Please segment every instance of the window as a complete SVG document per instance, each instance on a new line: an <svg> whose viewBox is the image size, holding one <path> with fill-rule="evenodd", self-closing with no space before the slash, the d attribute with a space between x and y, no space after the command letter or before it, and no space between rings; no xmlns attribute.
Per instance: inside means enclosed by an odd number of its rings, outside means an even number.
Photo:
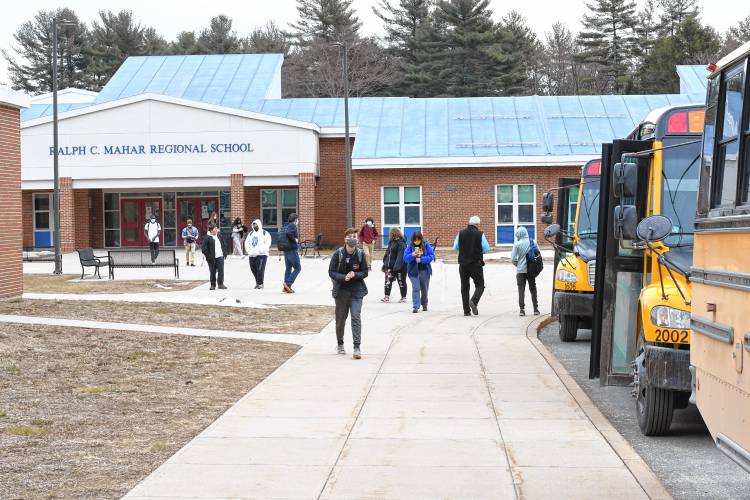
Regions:
<svg viewBox="0 0 750 500"><path fill-rule="evenodd" d="M389 186L382 188L382 210L383 232L382 236L384 245L387 243L390 229L396 227L401 229L407 242L414 232L422 230L422 214L421 187L417 186Z"/></svg>
<svg viewBox="0 0 750 500"><path fill-rule="evenodd" d="M743 107L744 68L743 64L727 72L723 84L723 119L721 123L720 140L717 152L714 177L715 181L712 207L733 207L736 202L739 166L738 162L739 146L739 137L741 133L741 122Z"/></svg>
<svg viewBox="0 0 750 500"><path fill-rule="evenodd" d="M271 189L261 191L261 218L264 228L272 230L281 228L288 221L289 215L297 212L297 207L298 189Z"/></svg>
<svg viewBox="0 0 750 500"><path fill-rule="evenodd" d="M33 223L34 247L41 248L49 247L53 246L54 215L53 198L53 193L33 193Z"/></svg>
<svg viewBox="0 0 750 500"><path fill-rule="evenodd" d="M104 225L105 247L120 247L120 195L117 193L104 193Z"/></svg>
<svg viewBox="0 0 750 500"><path fill-rule="evenodd" d="M573 234L575 227L575 220L578 203L579 195L579 186L574 186L569 189L568 198L567 218L566 223L566 229L568 233Z"/></svg>
<svg viewBox="0 0 750 500"><path fill-rule="evenodd" d="M231 193L228 191L220 191L219 194L220 207L219 212L219 223L220 229L231 228L233 221L231 218Z"/></svg>
<svg viewBox="0 0 750 500"><path fill-rule="evenodd" d="M535 185L497 185L496 190L497 220L496 240L498 245L513 245L516 229L521 226L526 228L531 239L535 239L536 221L536 201Z"/></svg>
<svg viewBox="0 0 750 500"><path fill-rule="evenodd" d="M176 192L165 192L163 195L163 216L164 246L175 246L177 243L176 196Z"/></svg>

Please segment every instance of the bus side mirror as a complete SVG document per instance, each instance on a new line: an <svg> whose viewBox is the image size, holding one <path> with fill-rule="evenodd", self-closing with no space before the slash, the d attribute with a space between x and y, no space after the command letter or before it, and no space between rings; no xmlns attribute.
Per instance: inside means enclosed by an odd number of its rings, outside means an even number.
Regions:
<svg viewBox="0 0 750 500"><path fill-rule="evenodd" d="M620 199L624 197L629 197L636 196L637 190L637 164L633 163L615 163L613 170L613 176L612 178L614 195L616 199Z"/></svg>
<svg viewBox="0 0 750 500"><path fill-rule="evenodd" d="M629 205L619 205L614 208L614 237L618 240L634 240L637 236L636 231L638 226L637 219L637 212L635 206Z"/></svg>
<svg viewBox="0 0 750 500"><path fill-rule="evenodd" d="M547 192L543 194L542 207L543 212L548 214L554 211L554 192Z"/></svg>
<svg viewBox="0 0 750 500"><path fill-rule="evenodd" d="M667 238L672 232L673 228L673 224L670 218L662 215L655 215L644 219L637 225L636 234L638 239L651 243L660 242Z"/></svg>
<svg viewBox="0 0 750 500"><path fill-rule="evenodd" d="M549 226L544 230L544 235L545 239L549 239L555 236L560 232L561 228L559 224L553 224Z"/></svg>

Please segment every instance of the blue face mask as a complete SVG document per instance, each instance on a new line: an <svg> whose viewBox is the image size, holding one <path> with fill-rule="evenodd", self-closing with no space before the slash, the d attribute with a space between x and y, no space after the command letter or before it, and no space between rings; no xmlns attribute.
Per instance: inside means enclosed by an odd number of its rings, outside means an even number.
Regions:
<svg viewBox="0 0 750 500"><path fill-rule="evenodd" d="M352 248L356 248L358 240L355 238L348 238L347 240L346 238L346 243L347 247Z"/></svg>

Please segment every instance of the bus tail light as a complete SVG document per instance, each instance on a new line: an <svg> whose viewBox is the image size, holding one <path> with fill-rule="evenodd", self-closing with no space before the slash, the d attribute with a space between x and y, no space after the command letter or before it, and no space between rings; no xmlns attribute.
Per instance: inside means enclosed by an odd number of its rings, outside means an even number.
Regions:
<svg viewBox="0 0 750 500"><path fill-rule="evenodd" d="M699 133L703 132L705 111L703 110L697 110L689 111L685 110L672 113L669 117L667 123L667 134L693 133Z"/></svg>
<svg viewBox="0 0 750 500"><path fill-rule="evenodd" d="M595 175L601 175L601 160L591 160L586 166L584 172L584 176Z"/></svg>

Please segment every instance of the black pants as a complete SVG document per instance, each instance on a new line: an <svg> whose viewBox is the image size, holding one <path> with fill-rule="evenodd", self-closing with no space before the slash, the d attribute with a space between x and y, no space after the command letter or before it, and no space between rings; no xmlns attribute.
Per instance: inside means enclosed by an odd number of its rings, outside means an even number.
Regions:
<svg viewBox="0 0 750 500"><path fill-rule="evenodd" d="M534 311L538 310L537 293L535 278L527 273L517 273L517 282L519 298L519 306L521 310L525 310L525 290L526 282L528 282L530 292L531 292L532 303Z"/></svg>
<svg viewBox="0 0 750 500"><path fill-rule="evenodd" d="M209 268L210 274L210 280L211 286L215 287L218 281L218 285L223 285L224 281L224 257L220 257L212 260L207 260Z"/></svg>
<svg viewBox="0 0 750 500"><path fill-rule="evenodd" d="M154 263L156 260L159 254L159 243L157 242L149 242L149 246L151 258L151 262Z"/></svg>
<svg viewBox="0 0 750 500"><path fill-rule="evenodd" d="M260 255L255 257L249 257L249 263L251 271L255 279L257 285L264 285L264 275L267 259L267 255Z"/></svg>
<svg viewBox="0 0 750 500"><path fill-rule="evenodd" d="M407 293L406 272L404 271L399 271L401 272L385 273L385 281L384 288L385 296L391 297L390 296L394 279L398 284L401 298L405 298Z"/></svg>
<svg viewBox="0 0 750 500"><path fill-rule="evenodd" d="M478 305L484 290L485 286L482 263L476 263L459 265L459 271L461 286L461 293L464 313L470 313L469 297L470 287L470 279L474 282L475 290L471 300L474 304Z"/></svg>

